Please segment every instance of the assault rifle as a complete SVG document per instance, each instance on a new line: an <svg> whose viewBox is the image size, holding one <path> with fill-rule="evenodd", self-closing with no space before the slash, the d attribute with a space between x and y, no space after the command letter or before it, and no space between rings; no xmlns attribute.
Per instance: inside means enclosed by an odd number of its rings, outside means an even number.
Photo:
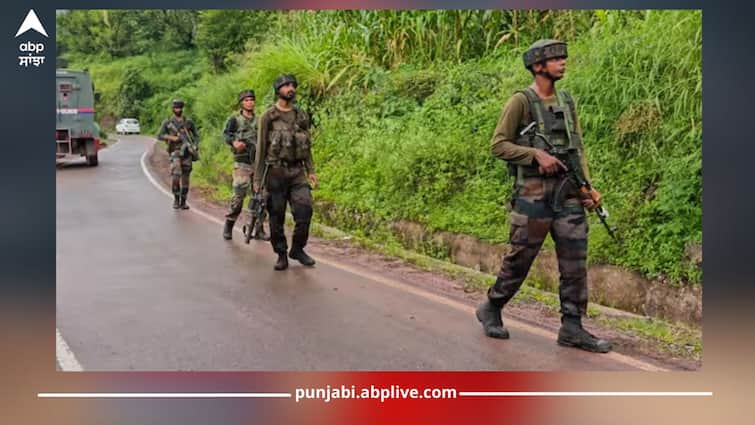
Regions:
<svg viewBox="0 0 755 425"><path fill-rule="evenodd" d="M180 151L182 158L188 154L190 155L193 161L197 161L199 158L198 146L193 139L186 128L185 124L179 129L175 127L173 123L169 123L169 128L176 132L181 142L181 146Z"/></svg>
<svg viewBox="0 0 755 425"><path fill-rule="evenodd" d="M262 231L262 227L266 214L266 201L264 195L264 186L269 166L266 164L262 175L261 184L262 185L257 192L253 193L250 208L250 219L249 224L243 226L243 232L245 236L245 243L249 244L249 242L252 238L257 239L261 239L260 234Z"/></svg>
<svg viewBox="0 0 755 425"><path fill-rule="evenodd" d="M597 195L591 184L585 175L580 161L579 152L577 148L556 147L551 144L544 135L537 131L537 122L533 121L520 132L520 136L530 135L544 143L541 145L533 144L536 148L540 148L562 161L567 168L566 174L568 179L577 187L583 199L590 199L597 205L595 211L601 222L608 232L611 237L616 241L616 235L617 227L609 225L606 220L609 214L606 208L601 204L601 200Z"/></svg>

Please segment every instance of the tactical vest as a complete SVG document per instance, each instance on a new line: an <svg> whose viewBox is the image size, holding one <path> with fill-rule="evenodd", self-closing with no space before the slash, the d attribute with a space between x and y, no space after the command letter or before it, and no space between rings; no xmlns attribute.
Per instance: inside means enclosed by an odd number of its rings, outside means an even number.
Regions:
<svg viewBox="0 0 755 425"><path fill-rule="evenodd" d="M257 136L257 120L256 115L249 118L243 116L241 112L240 112L233 116L236 124L236 130L234 134L234 139L243 141L247 147L245 151L238 153L232 146L231 149L234 154L234 161L251 164L254 163L256 150Z"/></svg>
<svg viewBox="0 0 755 425"><path fill-rule="evenodd" d="M257 137L257 120L255 115L250 118L246 117L240 112L233 116L237 124L236 125L235 139L256 145Z"/></svg>
<svg viewBox="0 0 755 425"><path fill-rule="evenodd" d="M524 115L517 129L517 137L515 141L517 145L542 149L557 157L565 155L567 151L574 149L581 149L581 137L576 131L575 125L576 119L576 108L572 98L567 91L556 91L557 105L546 108L540 98L533 89L529 87L519 91L525 95L528 101L529 113ZM540 176L537 164L527 166L509 164L509 171L511 175L516 177L516 184L521 184L524 177ZM536 123L535 130L547 140L550 146L546 143L532 131L524 135L520 135L521 131L532 123Z"/></svg>
<svg viewBox="0 0 755 425"><path fill-rule="evenodd" d="M266 161L273 163L282 161L290 164L303 161L309 158L311 143L309 132L309 122L306 114L297 107L294 106L295 118L293 123L288 123L281 117L282 113L275 107L269 116L270 120L269 125L269 137L270 143L267 150L267 156Z"/></svg>

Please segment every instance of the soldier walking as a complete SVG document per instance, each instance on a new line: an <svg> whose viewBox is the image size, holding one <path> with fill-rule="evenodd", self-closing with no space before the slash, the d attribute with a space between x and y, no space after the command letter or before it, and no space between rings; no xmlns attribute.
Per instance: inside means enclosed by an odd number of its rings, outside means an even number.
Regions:
<svg viewBox="0 0 755 425"><path fill-rule="evenodd" d="M192 168L192 162L197 159L196 148L199 142L199 134L193 121L183 115L184 101L176 98L172 103L173 115L162 122L157 138L167 143L167 148L170 158L171 188L174 196L173 209L189 209L187 199Z"/></svg>
<svg viewBox="0 0 755 425"><path fill-rule="evenodd" d="M226 219L223 234L224 239L231 240L233 228L243 208L244 199L252 189L252 179L256 154L258 130L257 125L257 118L254 111L256 97L253 90L249 89L240 92L238 96L239 111L227 119L223 134L224 141L229 145L234 156L233 177L232 187L233 193ZM262 222L258 226L259 232L255 235L255 239L270 240L262 229ZM253 213L253 198L250 197L249 213Z"/></svg>
<svg viewBox="0 0 755 425"><path fill-rule="evenodd" d="M287 252L288 246L284 231L286 204L290 204L295 224L289 257L307 266L313 266L316 261L303 251L308 239L312 212L312 202L310 182L315 189L318 184L311 153L310 122L308 115L294 103L298 83L293 75L281 75L275 81L273 85L277 100L259 119L259 131L254 174L254 189L255 193L264 188L267 198L267 206L270 218L270 238L273 249L278 255L274 270L285 270L288 266Z"/></svg>
<svg viewBox="0 0 755 425"><path fill-rule="evenodd" d="M477 308L476 315L488 337L505 339L510 336L502 320L502 309L520 288L546 236L550 233L555 243L560 275L559 291L562 319L557 342L561 345L575 347L592 352L609 352L612 348L611 342L595 337L582 327L581 318L587 311L588 294L586 265L588 224L586 218L585 208L591 211L599 206L600 194L596 191L584 197L566 176L566 160L550 153L544 146L550 146L562 152L570 149L579 151L579 163L586 177L588 172L582 147L581 132L574 101L566 91L555 89L555 82L562 78L566 70L567 44L556 40L538 40L524 54L524 64L535 79L529 87L514 94L505 105L491 142L492 154L508 163L510 172L516 178L510 216L510 236L511 252L505 256L496 281L488 290L487 300ZM535 134L545 140L548 144L540 144L528 129L534 129Z"/></svg>

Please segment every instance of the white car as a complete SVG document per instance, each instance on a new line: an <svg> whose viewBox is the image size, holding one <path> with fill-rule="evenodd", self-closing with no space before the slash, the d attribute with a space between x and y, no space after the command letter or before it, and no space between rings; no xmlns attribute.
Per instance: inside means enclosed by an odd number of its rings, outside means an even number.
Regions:
<svg viewBox="0 0 755 425"><path fill-rule="evenodd" d="M122 118L116 125L116 134L140 134L140 127L139 123L137 119L129 118Z"/></svg>

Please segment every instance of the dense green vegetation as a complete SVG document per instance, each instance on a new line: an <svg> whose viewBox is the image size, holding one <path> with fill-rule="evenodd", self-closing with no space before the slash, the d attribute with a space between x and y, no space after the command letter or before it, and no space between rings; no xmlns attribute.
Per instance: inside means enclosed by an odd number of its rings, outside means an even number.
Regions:
<svg viewBox="0 0 755 425"><path fill-rule="evenodd" d="M569 89L577 101L593 182L603 194L613 222L619 225L621 243L612 242L597 220L591 221L590 262L621 265L652 277L666 277L674 284L700 284L701 268L685 258L685 250L702 240L702 132L701 13L697 11L337 11L318 12L192 11L79 11L58 15L58 50L72 67L88 67L102 96L97 109L103 122L125 115L138 115L145 129L153 130L169 111L169 100L176 95L187 99L187 111L201 128L203 158L195 168L194 181L213 189L218 198L230 197L231 156L220 138L221 125L234 108L236 93L247 86L257 90L259 113L273 101L271 83L281 71L298 75L302 105L315 116L315 158L321 185L315 197L337 207L340 227L377 239L391 239L388 223L398 219L420 222L430 229L464 233L497 243L507 240L507 217L503 206L513 184L502 163L489 154L489 141L504 102L515 91L529 84L531 76L521 65L521 54L529 43L541 37L559 37L569 42L570 56L566 77L558 86Z"/></svg>

